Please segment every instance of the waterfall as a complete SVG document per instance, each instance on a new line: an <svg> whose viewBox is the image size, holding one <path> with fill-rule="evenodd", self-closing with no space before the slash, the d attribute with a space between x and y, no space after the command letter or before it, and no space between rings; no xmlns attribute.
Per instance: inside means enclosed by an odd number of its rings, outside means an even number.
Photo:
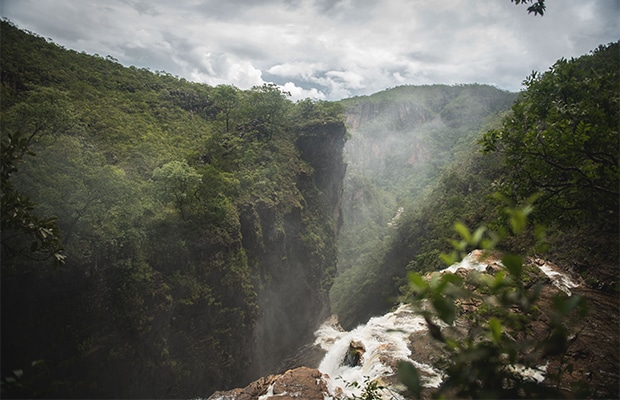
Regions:
<svg viewBox="0 0 620 400"><path fill-rule="evenodd" d="M329 388L331 393L336 394L341 393L348 396L360 396L366 383L373 381L380 383L387 383L395 374L398 361L403 360L412 362L418 368L426 373L425 385L429 387L436 387L440 384L442 379L440 373L428 365L417 362L411 358L411 351L409 347L411 334L426 330L426 324L423 318L415 314L409 305L401 304L397 309L382 316L371 318L367 323L347 332L337 328L333 321L329 321L324 324L315 332L316 338L315 344L320 346L327 352L319 366L320 371L330 376ZM363 345L364 349L358 365L349 365L346 360L351 343L359 343ZM402 398L396 392L386 389L385 399Z"/></svg>

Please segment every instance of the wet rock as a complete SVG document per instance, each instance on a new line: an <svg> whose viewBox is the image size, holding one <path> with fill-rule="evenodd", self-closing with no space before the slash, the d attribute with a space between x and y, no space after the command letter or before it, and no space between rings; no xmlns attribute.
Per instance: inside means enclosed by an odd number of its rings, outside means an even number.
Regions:
<svg viewBox="0 0 620 400"><path fill-rule="evenodd" d="M266 393L270 387L278 377L277 375L270 375L266 377L262 377L246 386L245 388L238 388L227 391L220 391L216 392L209 397L208 400L253 400Z"/></svg>
<svg viewBox="0 0 620 400"><path fill-rule="evenodd" d="M360 341L351 341L347 352L343 361L343 364L352 367L358 366L362 364L362 358L365 351L365 345Z"/></svg>
<svg viewBox="0 0 620 400"><path fill-rule="evenodd" d="M277 399L279 400L292 398L313 400L311 399L323 400L325 394L328 394L328 389L323 374L318 370L305 367L287 371L276 380L273 387L273 395L266 399Z"/></svg>
<svg viewBox="0 0 620 400"><path fill-rule="evenodd" d="M327 376L316 369L301 367L286 372L280 375L272 375L258 379L244 388L239 388L227 391L219 391L210 396L207 400L256 400L263 395L265 400L282 400L293 399L322 400L330 394L326 382Z"/></svg>

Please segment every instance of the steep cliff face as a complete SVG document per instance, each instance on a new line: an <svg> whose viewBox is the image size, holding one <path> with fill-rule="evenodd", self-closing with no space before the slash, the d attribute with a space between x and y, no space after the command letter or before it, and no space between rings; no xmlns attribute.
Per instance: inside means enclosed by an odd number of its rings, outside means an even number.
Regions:
<svg viewBox="0 0 620 400"><path fill-rule="evenodd" d="M343 123L307 126L294 134L290 144L295 161L267 165L289 175L285 181L297 189L294 195L278 186L276 191L245 200L202 217L183 221L173 218L154 223L144 246L144 261L115 266L105 258L99 266L66 266L59 271L41 270L36 273L2 276L3 325L3 370L18 369L44 357L52 375L41 378L29 369L24 372L34 383L11 394L28 396L29 390L46 390L57 397L154 398L188 398L207 395L216 389L245 385L258 376L281 371L281 362L313 338L313 332L331 312L328 295L336 270L336 242L341 220L340 206L345 169L342 154L346 133ZM302 163L302 167L284 171L285 167ZM120 257L113 249L108 254L109 258Z"/></svg>
<svg viewBox="0 0 620 400"><path fill-rule="evenodd" d="M252 270L259 271L257 279L259 314L254 333L254 347L253 361L248 373L248 379L276 371L281 361L312 338L313 333L319 324L330 312L328 292L336 272L336 240L341 221L340 207L346 166L342 157L346 131L342 123L306 126L298 135L295 142L302 158L311 168L297 177L296 186L304 198L299 206L288 209L283 209L264 203L248 205L241 213L241 227L244 244Z"/></svg>
<svg viewBox="0 0 620 400"><path fill-rule="evenodd" d="M346 111L346 121L353 137L347 144L345 151L353 166L375 174L388 176L392 180L399 177L393 170L408 165L418 165L431 162L437 164L447 161L446 156L457 143L473 132L477 132L489 116L507 109L515 98L515 94L484 85L468 85L456 86L435 85L431 86L403 86L375 94L371 96L343 100Z"/></svg>
<svg viewBox="0 0 620 400"><path fill-rule="evenodd" d="M346 165L343 160L343 152L346 140L346 132L345 125L340 123L332 123L308 126L295 141L301 153L302 158L310 164L314 170L313 181L306 182L304 192L308 194L315 192L313 196L319 196L319 201L326 205L337 228L341 226L341 203L344 179L346 171Z"/></svg>

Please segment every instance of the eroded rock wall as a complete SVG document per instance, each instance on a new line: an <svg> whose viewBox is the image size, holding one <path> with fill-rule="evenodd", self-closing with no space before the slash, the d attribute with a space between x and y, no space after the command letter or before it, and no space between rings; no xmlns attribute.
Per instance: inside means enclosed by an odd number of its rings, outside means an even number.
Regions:
<svg viewBox="0 0 620 400"><path fill-rule="evenodd" d="M346 138L346 129L342 123L310 125L297 134L295 143L303 160L309 165L308 172L297 177L297 187L304 198L299 207L283 210L264 203L248 206L241 214L241 226L244 244L252 269L258 272L257 279L259 314L254 333L253 363L248 372L248 379L278 371L283 360L313 338L313 332L330 313L328 292L335 274L337 253L336 242L341 220L340 206L346 166L343 161L342 152Z"/></svg>

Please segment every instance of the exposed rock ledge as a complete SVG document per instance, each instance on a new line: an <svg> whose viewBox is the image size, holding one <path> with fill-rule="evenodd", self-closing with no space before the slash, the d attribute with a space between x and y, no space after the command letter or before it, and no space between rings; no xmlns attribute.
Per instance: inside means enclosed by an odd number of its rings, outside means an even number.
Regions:
<svg viewBox="0 0 620 400"><path fill-rule="evenodd" d="M326 381L329 377L316 369L304 367L293 369L279 375L272 375L258 379L244 388L239 388L228 391L218 391L211 395L207 400L259 400L283 400L294 399L323 400L329 393Z"/></svg>

